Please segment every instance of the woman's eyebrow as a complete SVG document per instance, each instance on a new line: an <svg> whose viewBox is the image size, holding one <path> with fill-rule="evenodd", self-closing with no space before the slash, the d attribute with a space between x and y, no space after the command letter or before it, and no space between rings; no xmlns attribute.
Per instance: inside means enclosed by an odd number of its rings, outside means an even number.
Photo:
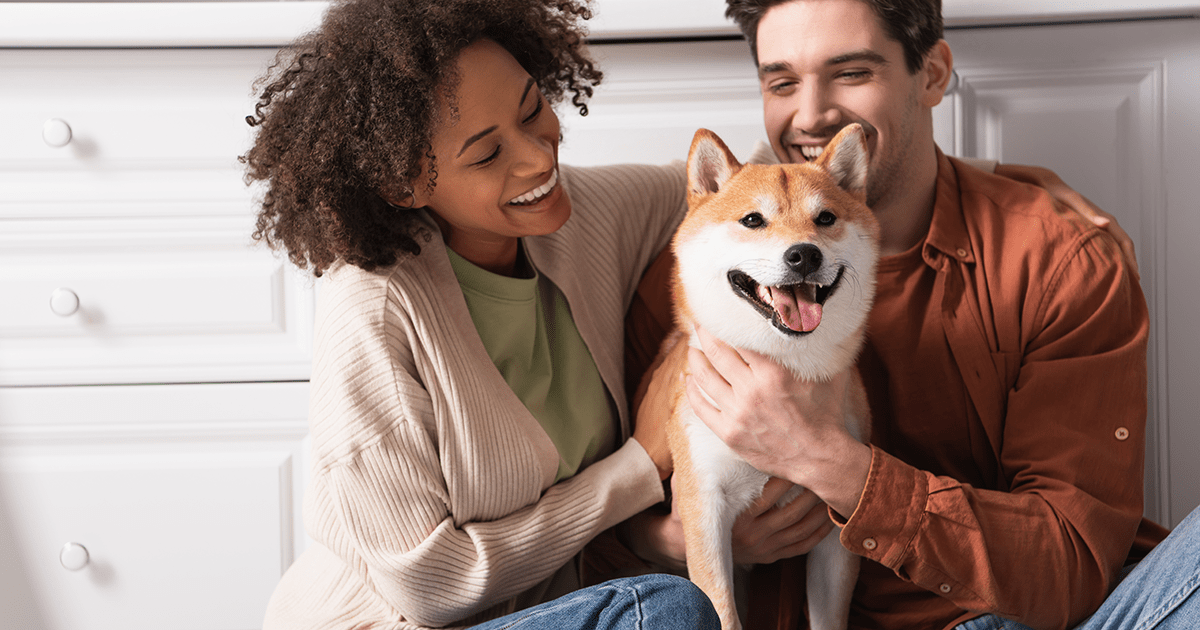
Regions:
<svg viewBox="0 0 1200 630"><path fill-rule="evenodd" d="M527 81L527 82L521 97L520 104L523 104L526 100L531 90L535 83L534 79L531 76Z"/></svg>
<svg viewBox="0 0 1200 630"><path fill-rule="evenodd" d="M482 131L469 137L462 146L456 157L460 157L471 145L496 130L498 126L494 125ZM531 76L527 82L521 97L520 104L522 104L526 101L535 82Z"/></svg>

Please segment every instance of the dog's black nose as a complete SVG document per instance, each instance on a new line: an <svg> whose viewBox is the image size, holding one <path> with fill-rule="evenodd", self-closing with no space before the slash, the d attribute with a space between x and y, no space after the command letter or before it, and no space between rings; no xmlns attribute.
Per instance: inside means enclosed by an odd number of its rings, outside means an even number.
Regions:
<svg viewBox="0 0 1200 630"><path fill-rule="evenodd" d="M791 246L784 254L784 261L792 270L804 277L820 268L823 261L823 256L820 249L814 245L806 243Z"/></svg>

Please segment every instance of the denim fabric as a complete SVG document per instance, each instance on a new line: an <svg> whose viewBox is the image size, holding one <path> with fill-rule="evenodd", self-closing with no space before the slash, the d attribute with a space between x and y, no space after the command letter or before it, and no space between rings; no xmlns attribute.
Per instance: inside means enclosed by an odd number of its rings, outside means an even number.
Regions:
<svg viewBox="0 0 1200 630"><path fill-rule="evenodd" d="M1200 507L1174 529L1146 558L1130 571L1096 613L1073 630L1194 630L1200 627L1200 547ZM1031 630L1026 626L991 614L959 625L956 630Z"/></svg>
<svg viewBox="0 0 1200 630"><path fill-rule="evenodd" d="M632 578L617 579L577 591L550 602L475 626L473 630L720 630L720 621L709 599L690 581L670 575L645 575Z"/></svg>

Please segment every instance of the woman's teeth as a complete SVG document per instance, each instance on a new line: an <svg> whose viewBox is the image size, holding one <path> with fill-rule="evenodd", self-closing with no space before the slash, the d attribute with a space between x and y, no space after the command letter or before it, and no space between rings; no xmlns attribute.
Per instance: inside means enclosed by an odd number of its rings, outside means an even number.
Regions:
<svg viewBox="0 0 1200 630"><path fill-rule="evenodd" d="M820 156L824 149L824 146L816 146L802 145L800 148L801 153L806 160L814 160Z"/></svg>
<svg viewBox="0 0 1200 630"><path fill-rule="evenodd" d="M558 175L556 169L551 172L550 178L545 184L509 201L509 205L528 205L537 202L551 191L556 186Z"/></svg>

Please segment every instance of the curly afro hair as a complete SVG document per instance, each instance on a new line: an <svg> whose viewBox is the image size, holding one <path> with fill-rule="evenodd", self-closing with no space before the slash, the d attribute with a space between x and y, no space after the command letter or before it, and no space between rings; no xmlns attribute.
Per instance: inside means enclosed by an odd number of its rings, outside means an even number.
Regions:
<svg viewBox="0 0 1200 630"><path fill-rule="evenodd" d="M429 138L439 123L439 96L455 86L454 62L462 49L482 38L492 39L511 53L536 82L551 103L561 103L569 90L572 103L586 116L586 102L603 76L587 53L581 21L592 17L587 0L348 0L331 5L319 29L302 37L282 51L257 85L262 90L249 124L258 128L253 147L239 159L246 165L246 181L266 183L253 237L275 249L285 249L292 263L319 276L339 259L369 271L394 264L402 254L419 254L419 239L429 240L414 210L390 205L384 198L402 199L417 186L436 187L436 165Z"/></svg>

